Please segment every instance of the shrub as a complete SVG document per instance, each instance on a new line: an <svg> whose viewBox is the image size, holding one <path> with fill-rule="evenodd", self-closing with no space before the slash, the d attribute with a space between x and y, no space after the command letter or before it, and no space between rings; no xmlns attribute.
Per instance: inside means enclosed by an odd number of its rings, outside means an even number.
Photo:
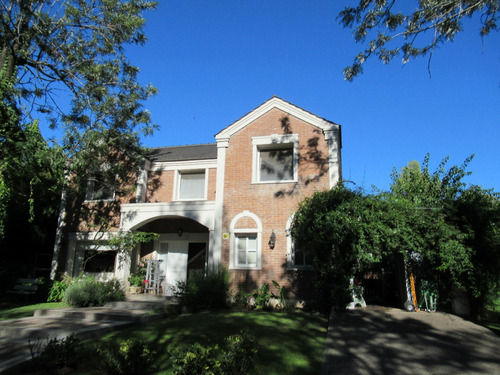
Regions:
<svg viewBox="0 0 500 375"><path fill-rule="evenodd" d="M102 306L108 302L124 300L125 299L125 295L118 280L113 280L106 282L100 282L91 277L86 277L68 286L64 295L64 302L73 307L83 307Z"/></svg>
<svg viewBox="0 0 500 375"><path fill-rule="evenodd" d="M193 344L186 349L178 349L172 352L174 368L174 374L179 375L201 374L210 375L237 374L246 374L252 364L251 360L257 352L255 340L253 337L242 331L239 335L230 336L225 339L225 344L222 348L218 345L206 347L198 343Z"/></svg>
<svg viewBox="0 0 500 375"><path fill-rule="evenodd" d="M263 283L261 287L260 288L256 288L253 292L248 294L249 298L253 299L254 306L256 310L266 309L270 308L269 302L272 295L271 296L270 288L268 283Z"/></svg>
<svg viewBox="0 0 500 375"><path fill-rule="evenodd" d="M72 334L67 337L61 339L55 338L48 340L45 346L39 341L34 343L34 344L30 342L30 348L32 357L45 369L45 371L49 370L67 368L76 368L76 356L81 344L79 339L73 334Z"/></svg>
<svg viewBox="0 0 500 375"><path fill-rule="evenodd" d="M105 374L128 375L134 375L139 374L144 375L152 373L155 370L154 365L157 353L150 349L148 345L139 340L129 339L120 342L107 344L106 346L102 345L97 349L100 361L100 368Z"/></svg>
<svg viewBox="0 0 500 375"><path fill-rule="evenodd" d="M196 271L190 274L187 282L178 282L175 294L180 300L181 304L195 311L206 308L225 308L228 304L228 298L229 288L228 273L226 269L221 267L217 272L210 273L205 276L201 271Z"/></svg>
<svg viewBox="0 0 500 375"><path fill-rule="evenodd" d="M59 302L63 300L65 292L68 287L73 281L69 276L63 276L62 280L60 281L55 280L52 284L50 288L48 293L47 302Z"/></svg>

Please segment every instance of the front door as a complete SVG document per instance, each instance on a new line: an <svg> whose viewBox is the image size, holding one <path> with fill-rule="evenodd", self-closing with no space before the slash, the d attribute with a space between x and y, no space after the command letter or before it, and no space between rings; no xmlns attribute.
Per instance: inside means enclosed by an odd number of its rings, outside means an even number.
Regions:
<svg viewBox="0 0 500 375"><path fill-rule="evenodd" d="M160 244L158 254L158 259L162 260L160 267L162 275L164 279L162 286L164 294L168 295L172 295L176 287L179 282L185 282L187 277L188 253L188 243L184 241L162 241Z"/></svg>

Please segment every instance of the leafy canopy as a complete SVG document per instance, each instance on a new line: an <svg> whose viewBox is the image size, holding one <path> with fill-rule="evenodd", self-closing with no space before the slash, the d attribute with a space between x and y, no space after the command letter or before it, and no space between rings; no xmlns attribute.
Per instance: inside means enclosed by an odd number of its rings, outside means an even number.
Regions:
<svg viewBox="0 0 500 375"><path fill-rule="evenodd" d="M313 261L315 271L312 276L320 307L326 311L333 307L342 311L350 300L349 289L350 278L375 269L394 267L400 253L421 279L438 284L444 301L453 285L469 292L475 312L479 312L491 296L492 291L497 290L500 278L500 234L497 228L500 224L500 201L497 193L475 186L466 186L464 178L470 174L466 169L473 157L468 157L462 165L447 167L448 157L442 161L436 171L429 172L429 154L422 163L411 162L399 171L393 170L391 191L368 196L361 191L349 190L342 184L328 191L316 192L313 196L303 200L295 214L292 229L292 235L297 247L307 250Z"/></svg>
<svg viewBox="0 0 500 375"><path fill-rule="evenodd" d="M359 0L358 6L349 6L339 13L338 19L344 27L352 28L355 41L365 44L365 49L356 56L352 65L345 68L343 72L346 80L351 81L363 72L363 63L373 55L386 64L401 55L403 64L416 57L429 55L429 72L431 58L435 48L446 42L453 41L456 34L463 30L461 20L477 15L480 23L480 36L487 36L490 32L499 30L498 22L500 15L500 0L420 0L412 6L403 1L389 0Z"/></svg>

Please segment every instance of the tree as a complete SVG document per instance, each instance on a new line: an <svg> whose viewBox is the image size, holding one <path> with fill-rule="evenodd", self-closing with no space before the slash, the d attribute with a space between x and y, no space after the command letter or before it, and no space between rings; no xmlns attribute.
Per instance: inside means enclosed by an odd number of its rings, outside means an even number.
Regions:
<svg viewBox="0 0 500 375"><path fill-rule="evenodd" d="M148 111L144 109L144 102L157 91L152 85L141 86L138 82L138 68L130 64L125 55L125 46L129 44L142 45L146 40L143 29L145 22L143 12L156 8L156 2L137 0L26 0L8 1L0 0L0 66L4 66L6 79L15 80L13 97L21 120L11 130L12 135L25 123L33 123L32 119L40 115L45 115L52 126L62 128L65 137L53 146L62 149L65 177L59 187L65 195L68 190L83 191L87 183L88 177L104 168L109 183L124 186L132 176L130 171L144 153L140 146L139 133L151 134L155 127ZM61 213L65 213L65 207L62 203ZM58 247L56 243L55 252L57 259Z"/></svg>
<svg viewBox="0 0 500 375"><path fill-rule="evenodd" d="M341 185L327 191L317 192L312 196L303 200L295 214L292 229L292 235L296 246L306 250L312 259L315 271L312 275L315 289L318 293L317 300L320 310L329 311L332 306L339 311L344 310L351 297L349 291L350 279L355 276L359 276L376 264L393 251L394 242L391 228L398 220L392 215L398 211L392 210L387 201L373 196L364 195L361 191L352 191Z"/></svg>
<svg viewBox="0 0 500 375"><path fill-rule="evenodd" d="M397 56L402 56L403 65L411 59L421 56L429 55L429 72L432 55L436 47L442 44L453 40L456 34L462 31L461 21L465 18L471 18L477 14L481 25L479 32L482 37L499 29L500 0L419 0L417 6L411 7L401 1L391 0L359 0L359 4L355 7L349 6L340 12L338 19L344 27L354 28L353 36L356 42L365 43L368 38L372 39L366 43L366 48L356 56L352 65L345 68L343 72L346 80L351 81L363 71L363 63L373 55L386 64L393 60Z"/></svg>
<svg viewBox="0 0 500 375"><path fill-rule="evenodd" d="M471 173L466 169L474 156L468 157L461 166L446 167L449 158L444 159L434 173L429 172L429 154L420 167L419 163L411 162L399 172L394 170L392 176L391 192L394 198L413 205L415 211L411 214L412 230L420 240L417 247L411 250L410 254L417 254L417 265L423 273L423 277L437 282L443 291L449 291L453 287L457 287L468 294L471 304L472 312L476 315L480 315L493 293L498 290L500 275L500 237L497 229L500 224L498 193L475 186L467 186L462 179Z"/></svg>

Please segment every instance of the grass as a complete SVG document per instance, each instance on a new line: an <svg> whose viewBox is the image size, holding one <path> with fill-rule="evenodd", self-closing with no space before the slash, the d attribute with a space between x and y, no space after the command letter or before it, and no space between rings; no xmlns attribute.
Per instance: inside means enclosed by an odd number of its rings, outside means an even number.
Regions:
<svg viewBox="0 0 500 375"><path fill-rule="evenodd" d="M32 317L35 310L40 309L47 309L67 307L68 306L61 302L42 303L30 304L26 304L26 301L22 302L11 302L2 302L0 305L0 321L12 319L16 319L28 317Z"/></svg>
<svg viewBox="0 0 500 375"><path fill-rule="evenodd" d="M239 333L243 328L256 338L258 352L254 360L254 367L250 370L250 374L320 374L328 321L327 317L302 313L257 312L226 310L213 312L203 312L192 314L173 315L159 321L141 325L107 334L98 340L84 342L87 352L80 351L79 367L71 373L82 374L93 373L89 365L91 361L86 360L95 346L131 338L144 341L159 354L156 362L158 374L172 374L172 366L169 353L171 349L190 345L196 342L206 345L222 344L225 337ZM13 369L12 373L39 374L40 366L34 365L28 362Z"/></svg>
<svg viewBox="0 0 500 375"><path fill-rule="evenodd" d="M486 314L486 321L484 324L486 327L493 331L496 335L500 336L500 297L499 297L490 305Z"/></svg>

